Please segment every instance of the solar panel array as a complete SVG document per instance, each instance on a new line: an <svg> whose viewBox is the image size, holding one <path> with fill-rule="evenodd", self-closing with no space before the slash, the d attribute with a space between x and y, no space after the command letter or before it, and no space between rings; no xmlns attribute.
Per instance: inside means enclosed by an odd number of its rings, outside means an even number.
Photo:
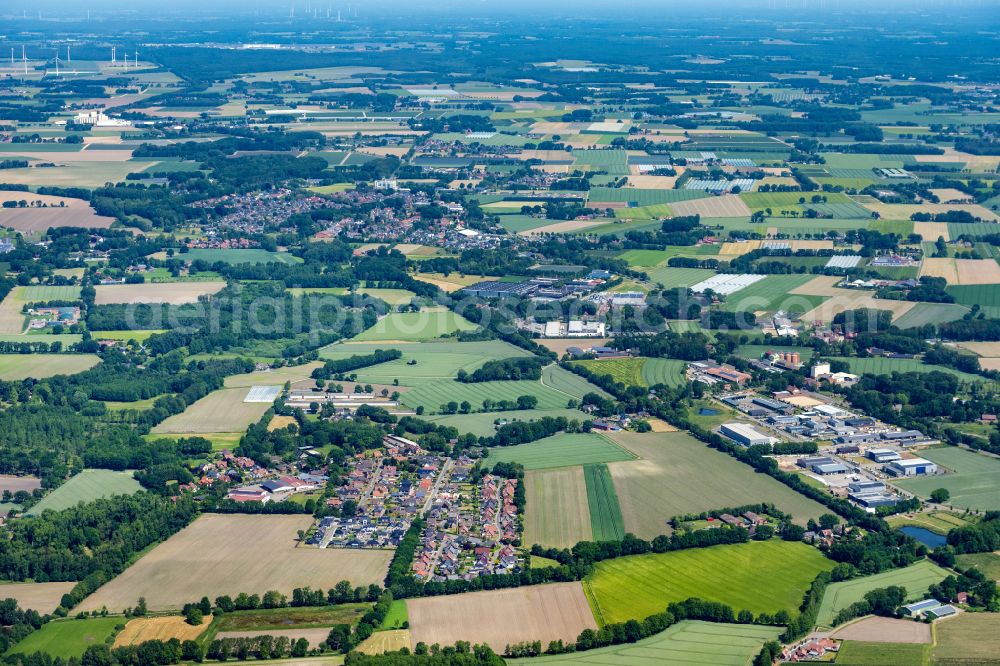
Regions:
<svg viewBox="0 0 1000 666"><path fill-rule="evenodd" d="M825 267L830 268L844 268L844 269L856 267L861 262L862 258L860 255L840 255L831 257Z"/></svg>
<svg viewBox="0 0 1000 666"><path fill-rule="evenodd" d="M694 292L699 293L710 290L717 294L724 295L729 295L745 288L756 282L762 280L767 276L756 274L718 274L694 285L690 288Z"/></svg>

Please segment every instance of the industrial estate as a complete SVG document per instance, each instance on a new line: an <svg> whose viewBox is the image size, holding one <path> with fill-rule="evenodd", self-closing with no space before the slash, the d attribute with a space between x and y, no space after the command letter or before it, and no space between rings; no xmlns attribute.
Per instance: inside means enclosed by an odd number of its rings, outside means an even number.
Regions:
<svg viewBox="0 0 1000 666"><path fill-rule="evenodd" d="M0 6L0 606L0 661L13 666L118 666L262 661L290 666L644 664L754 666L791 662L902 666L1000 664L1000 15L995 5L809 8L557 5L437 8L311 5L61 8Z"/></svg>

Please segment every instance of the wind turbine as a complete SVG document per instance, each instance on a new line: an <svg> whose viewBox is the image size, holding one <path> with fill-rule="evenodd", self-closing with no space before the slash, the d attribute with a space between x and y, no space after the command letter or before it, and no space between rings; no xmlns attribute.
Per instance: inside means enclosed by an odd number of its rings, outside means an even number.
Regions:
<svg viewBox="0 0 1000 666"><path fill-rule="evenodd" d="M22 45L22 59L24 71L24 75L27 76L28 72L28 68L27 64L26 53L24 45Z"/></svg>

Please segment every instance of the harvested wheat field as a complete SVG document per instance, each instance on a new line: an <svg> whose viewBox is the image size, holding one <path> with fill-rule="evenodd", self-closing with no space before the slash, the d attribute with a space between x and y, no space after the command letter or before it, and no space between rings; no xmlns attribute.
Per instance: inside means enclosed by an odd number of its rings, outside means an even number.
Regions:
<svg viewBox="0 0 1000 666"><path fill-rule="evenodd" d="M59 606L62 596L70 592L76 583L72 582L49 582L45 583L22 583L0 584L0 599L12 598L17 600L19 606L23 609L31 609L43 614L51 613Z"/></svg>
<svg viewBox="0 0 1000 666"><path fill-rule="evenodd" d="M738 195L723 195L677 202L670 204L671 210L676 216L684 216L699 215L706 218L723 217L748 217L753 213Z"/></svg>
<svg viewBox="0 0 1000 666"><path fill-rule="evenodd" d="M378 631L365 640L353 649L359 652L370 655L380 655L386 652L397 652L403 648L409 649L411 644L410 630L396 630Z"/></svg>
<svg viewBox="0 0 1000 666"><path fill-rule="evenodd" d="M683 173L686 167L679 166L673 167L677 172L676 176L635 175L628 176L628 187L643 189L658 189L673 190L677 180ZM639 175L638 166L633 166L629 168L635 169L634 173Z"/></svg>
<svg viewBox="0 0 1000 666"><path fill-rule="evenodd" d="M140 284L100 285L96 287L96 305L139 303L167 303L177 305L197 302L200 296L214 294L225 288L226 283L222 281L198 282L148 283Z"/></svg>
<svg viewBox="0 0 1000 666"><path fill-rule="evenodd" d="M931 629L930 625L908 620L872 616L847 625L835 632L832 637L838 639L873 642L896 643L913 643L922 644L931 642Z"/></svg>
<svg viewBox="0 0 1000 666"><path fill-rule="evenodd" d="M944 278L949 285L954 285L959 284L959 277L955 259L949 258L939 258L925 257L922 262L919 273L920 278L926 276Z"/></svg>
<svg viewBox="0 0 1000 666"><path fill-rule="evenodd" d="M665 421L657 418L650 418L645 421L651 426L651 431L655 433L670 432L677 432L678 429Z"/></svg>
<svg viewBox="0 0 1000 666"><path fill-rule="evenodd" d="M274 415L268 424L267 429L270 432L286 428L291 425L296 425L297 423L296 419L292 416L280 415Z"/></svg>
<svg viewBox="0 0 1000 666"><path fill-rule="evenodd" d="M981 357L979 360L980 369L987 370L1000 371L1000 357Z"/></svg>
<svg viewBox="0 0 1000 666"><path fill-rule="evenodd" d="M872 292L854 289L846 289L835 286L843 279L836 276L817 276L808 282L790 291L790 295L809 295L830 297L820 305L802 315L802 321L820 321L829 322L840 312L862 308L890 310L894 321L914 307L915 303L874 298Z"/></svg>
<svg viewBox="0 0 1000 666"><path fill-rule="evenodd" d="M924 203L919 205L903 204L864 204L864 207L879 212L883 219L909 220L911 215L915 213L944 214L952 211L963 211L985 222L999 222L1000 218L996 213L978 204L938 204Z"/></svg>
<svg viewBox="0 0 1000 666"><path fill-rule="evenodd" d="M533 235L553 233L571 233L585 231L589 228L603 226L607 224L609 220L602 218L592 219L571 220L559 222L543 227L519 232L519 235L529 236Z"/></svg>
<svg viewBox="0 0 1000 666"><path fill-rule="evenodd" d="M741 256L760 248L762 241L756 240L751 241L735 242L725 242L721 244L719 255L732 257L737 256Z"/></svg>
<svg viewBox="0 0 1000 666"><path fill-rule="evenodd" d="M1000 357L1000 342L959 342L955 346L972 352L980 356L987 357Z"/></svg>
<svg viewBox="0 0 1000 666"><path fill-rule="evenodd" d="M259 385L282 385L288 382L298 382L311 378L312 371L323 366L319 360L305 364L281 367L262 371L255 371L248 373L236 375L231 375L225 378L224 383L225 388L247 388Z"/></svg>
<svg viewBox="0 0 1000 666"><path fill-rule="evenodd" d="M208 627L211 622L211 617L204 617L201 625L195 626L188 624L183 616L164 616L160 617L148 617L132 619L126 624L124 629L115 637L114 647L134 645L151 640L157 640L166 641L175 638L181 641L197 639Z"/></svg>
<svg viewBox="0 0 1000 666"><path fill-rule="evenodd" d="M947 241L951 240L947 223L933 222L914 222L914 233L919 234L924 242L934 242L941 238Z"/></svg>
<svg viewBox="0 0 1000 666"><path fill-rule="evenodd" d="M188 406L183 412L171 416L160 423L151 431L155 434L197 434L245 431L250 424L258 421L270 407L272 403L244 402L248 392L248 388L217 389Z"/></svg>
<svg viewBox="0 0 1000 666"><path fill-rule="evenodd" d="M54 227L70 227L107 229L115 222L114 218L99 215L90 207L73 206L73 207L11 208L0 209L0 227L9 228L27 234L40 233Z"/></svg>
<svg viewBox="0 0 1000 666"><path fill-rule="evenodd" d="M452 645L458 640L488 644L499 653L508 645L524 641L540 640L544 646L553 640L575 641L582 630L598 628L580 582L531 586L511 589L468 593L442 597L411 599L407 601L412 647L418 643Z"/></svg>
<svg viewBox="0 0 1000 666"><path fill-rule="evenodd" d="M994 259L955 259L958 276L958 285L1000 284L1000 265Z"/></svg>
<svg viewBox="0 0 1000 666"><path fill-rule="evenodd" d="M581 541L588 541L593 539L587 489L582 466L577 465L558 469L540 470L530 470L525 473L526 505L524 532L524 543L560 548L569 548Z"/></svg>
<svg viewBox="0 0 1000 666"><path fill-rule="evenodd" d="M288 596L295 587L330 588L342 580L348 580L355 586L382 584L393 551L330 549L296 547L296 531L307 529L314 519L308 515L237 515L203 514L190 525L156 547L121 574L84 600L76 610L85 611L98 610L105 606L114 613L134 605L139 596L145 597L150 609L156 611L180 609L185 603L207 596L211 599L221 595L235 596L241 592L261 594L274 589Z"/></svg>

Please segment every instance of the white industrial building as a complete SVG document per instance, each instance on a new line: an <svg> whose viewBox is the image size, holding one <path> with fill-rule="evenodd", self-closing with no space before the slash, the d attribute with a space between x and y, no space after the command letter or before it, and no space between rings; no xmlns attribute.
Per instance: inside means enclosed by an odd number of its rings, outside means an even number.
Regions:
<svg viewBox="0 0 1000 666"><path fill-rule="evenodd" d="M777 438L769 436L759 432L749 424L733 422L720 425L720 433L729 438L737 442L746 446L765 445L771 446L779 441Z"/></svg>
<svg viewBox="0 0 1000 666"><path fill-rule="evenodd" d="M96 127L129 127L133 125L131 121L119 118L112 118L97 110L92 110L79 113L73 118L75 123L81 125L92 125Z"/></svg>
<svg viewBox="0 0 1000 666"><path fill-rule="evenodd" d="M914 458L910 459L903 459L890 462L884 469L896 476L906 476L931 475L937 473L937 466L932 461L920 458Z"/></svg>

